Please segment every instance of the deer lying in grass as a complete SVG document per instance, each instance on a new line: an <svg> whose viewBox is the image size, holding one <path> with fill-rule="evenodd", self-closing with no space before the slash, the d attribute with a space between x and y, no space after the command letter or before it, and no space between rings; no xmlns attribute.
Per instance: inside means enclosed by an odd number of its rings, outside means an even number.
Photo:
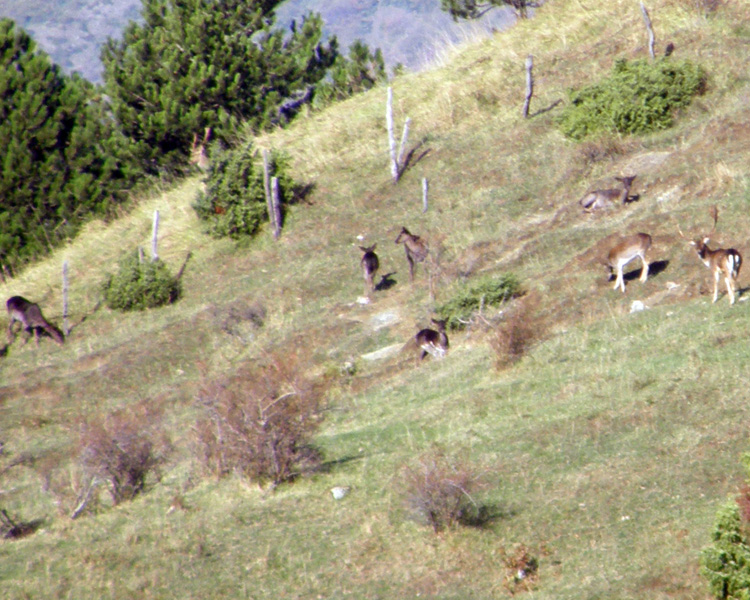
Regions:
<svg viewBox="0 0 750 600"><path fill-rule="evenodd" d="M59 329L47 321L44 317L39 306L19 296L13 296L7 300L6 304L9 317L8 335L9 345L15 340L15 335L14 326L16 322L20 322L29 335L26 339L27 343L32 330L34 331L37 347L39 342L39 329L43 330L53 338L57 343L62 345L64 342L64 335Z"/></svg>
<svg viewBox="0 0 750 600"><path fill-rule="evenodd" d="M209 140L211 133L211 127L205 127L203 140L199 142L198 134L194 132L193 141L191 146L189 163L194 165L202 171L206 171L209 169L210 163L206 146Z"/></svg>
<svg viewBox="0 0 750 600"><path fill-rule="evenodd" d="M375 274L379 267L379 261L378 257L375 253L376 244L371 245L373 246L365 247L360 246L360 250L364 253L360 262L363 272L365 283L365 295L374 292L375 287L374 280Z"/></svg>
<svg viewBox="0 0 750 600"><path fill-rule="evenodd" d="M621 182L623 186L621 190L617 189L607 189L591 191L584 196L579 202L586 212L591 212L612 207L615 203L619 202L625 204L628 200L630 190L633 182L637 175L626 177L614 177L617 181Z"/></svg>
<svg viewBox="0 0 750 600"><path fill-rule="evenodd" d="M723 276L726 284L730 305L735 304L735 292L738 278L742 263L742 255L733 248L726 249L720 248L712 250L708 247L710 236L715 231L718 220L718 208L714 205L710 210L714 223L712 229L707 236L702 236L688 243L695 248L700 259L711 271L714 281L713 304L718 300L718 290L720 277ZM678 228L680 235L684 238L682 231Z"/></svg>
<svg viewBox="0 0 750 600"><path fill-rule="evenodd" d="M411 234L404 226L395 241L396 244L403 243L405 248L406 255L410 270L410 281L414 282L414 276L415 264L424 262L428 254L429 250L425 241L417 235Z"/></svg>
<svg viewBox="0 0 750 600"><path fill-rule="evenodd" d="M432 323L437 327L437 330L426 328L421 330L416 334L415 338L418 348L421 348L420 360L422 360L429 354L436 358L440 358L444 357L449 346L449 341L446 332L446 320L439 320L431 319Z"/></svg>
<svg viewBox="0 0 750 600"><path fill-rule="evenodd" d="M607 259L607 265L611 274L616 272L616 277L614 289L621 288L623 293L625 292L623 269L626 265L637 257L641 258L642 266L642 270L640 278L640 282L646 282L648 275L649 264L646 258L646 253L652 245L652 239L650 235L643 233L638 233L624 239L609 251Z"/></svg>

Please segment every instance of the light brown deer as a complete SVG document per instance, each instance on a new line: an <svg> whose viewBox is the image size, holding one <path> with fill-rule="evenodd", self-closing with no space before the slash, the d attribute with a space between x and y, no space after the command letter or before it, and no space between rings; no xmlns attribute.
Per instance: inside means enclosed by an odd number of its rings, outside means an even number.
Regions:
<svg viewBox="0 0 750 600"><path fill-rule="evenodd" d="M415 264L424 262L429 252L427 244L422 238L409 232L404 226L395 241L396 244L403 243L405 248L406 256L410 270L410 281L414 281Z"/></svg>
<svg viewBox="0 0 750 600"><path fill-rule="evenodd" d="M37 345L39 344L40 329L43 330L59 344L64 344L64 335L59 329L47 321L44 317L39 306L20 296L13 296L7 300L6 304L9 317L8 336L9 346L15 339L15 335L14 326L16 322L20 322L29 335L26 339L27 343L33 329Z"/></svg>
<svg viewBox="0 0 750 600"><path fill-rule="evenodd" d="M431 319L432 323L437 327L437 330L426 328L421 330L416 334L415 338L418 348L421 348L420 360L422 360L429 354L436 358L441 358L445 356L449 346L449 341L446 332L447 320L441 320Z"/></svg>
<svg viewBox="0 0 750 600"><path fill-rule="evenodd" d="M365 283L365 294L373 293L375 289L374 277L379 267L379 261L378 257L375 253L376 244L371 245L373 246L365 247L360 246L360 250L364 253L360 262L363 272Z"/></svg>
<svg viewBox="0 0 750 600"><path fill-rule="evenodd" d="M727 249L719 248L712 250L708 247L710 236L715 231L718 220L718 209L715 204L709 210L714 222L711 230L708 235L702 236L688 243L695 248L700 259L710 270L714 280L713 304L718 300L719 279L723 276L726 284L730 305L735 303L735 294L738 278L742 264L742 256L736 249L732 248ZM680 235L684 238L682 231L678 228Z"/></svg>
<svg viewBox="0 0 750 600"><path fill-rule="evenodd" d="M194 165L202 171L207 171L210 165L210 161L206 147L211 135L211 128L206 126L202 141L199 141L198 133L194 133L193 140L191 147L190 154L189 163Z"/></svg>
<svg viewBox="0 0 750 600"><path fill-rule="evenodd" d="M622 183L622 189L607 189L591 191L579 200L579 204L583 207L586 212L609 208L618 202L625 203L628 201L629 195L633 182L637 175L633 175L628 177L615 177L614 179Z"/></svg>
<svg viewBox="0 0 750 600"><path fill-rule="evenodd" d="M642 265L642 270L640 278L640 282L645 282L648 276L649 264L646 258L646 254L652 243L652 239L650 235L643 233L637 233L624 239L609 251L607 258L607 265L611 274L616 272L616 277L614 289L621 288L624 294L625 288L623 270L626 265L637 257L641 259Z"/></svg>

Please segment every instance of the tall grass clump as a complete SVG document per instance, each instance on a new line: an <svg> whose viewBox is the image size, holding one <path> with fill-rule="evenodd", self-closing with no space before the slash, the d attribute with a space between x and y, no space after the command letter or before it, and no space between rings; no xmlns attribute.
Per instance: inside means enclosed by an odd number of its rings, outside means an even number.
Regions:
<svg viewBox="0 0 750 600"><path fill-rule="evenodd" d="M159 259L153 260L144 260L141 250L137 250L125 256L119 263L117 273L108 275L102 287L105 303L110 309L123 311L140 310L152 308L172 303L179 297L181 290L179 278L173 275L165 263Z"/></svg>
<svg viewBox="0 0 750 600"><path fill-rule="evenodd" d="M450 299L435 310L441 319L446 321L446 327L451 330L460 330L470 323L476 313L486 307L497 306L513 298L518 296L522 293L519 281L513 274L505 274L499 277L485 277L471 284L466 284L460 287Z"/></svg>
<svg viewBox="0 0 750 600"><path fill-rule="evenodd" d="M254 235L268 217L263 165L258 153L252 149L252 144L249 143L236 148L227 150L219 150L213 154L205 190L199 193L193 206L207 233L216 238L228 237L234 239ZM269 156L269 177L277 177L279 186L279 200L282 206L290 204L294 200L296 186L291 176L287 158L282 153L272 152Z"/></svg>
<svg viewBox="0 0 750 600"><path fill-rule="evenodd" d="M235 471L260 485L270 482L273 486L293 480L297 476L318 466L322 458L321 454L312 444L312 439L322 420L322 389L301 373L298 363L294 357L278 357L263 367L238 373L227 382L212 382L204 385L197 401L203 412L196 426L196 443L199 459L209 472L219 478Z"/></svg>
<svg viewBox="0 0 750 600"><path fill-rule="evenodd" d="M569 101L558 120L559 129L568 137L578 140L598 131L614 132L624 134L641 134L669 128L673 123L675 111L690 104L694 96L704 92L706 75L702 67L688 60L674 61L669 58L662 58L654 61L640 60L629 62L623 59L616 62L610 75L600 82L569 92Z"/></svg>

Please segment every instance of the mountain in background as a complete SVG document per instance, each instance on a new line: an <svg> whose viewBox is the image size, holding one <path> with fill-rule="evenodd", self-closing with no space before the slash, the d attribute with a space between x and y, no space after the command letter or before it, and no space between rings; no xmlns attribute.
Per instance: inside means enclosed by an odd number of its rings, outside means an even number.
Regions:
<svg viewBox="0 0 750 600"><path fill-rule="evenodd" d="M371 49L380 48L389 70L398 63L413 71L419 70L432 63L442 48L510 25L514 20L513 12L503 9L491 10L480 22L456 23L440 9L439 0L300 0L288 0L277 9L277 27L287 27L292 20L310 12L320 12L326 24L325 34L338 36L342 52L356 39L364 41ZM99 58L101 47L109 37L119 38L127 23L140 18L141 0L0 0L0 16L12 19L30 34L41 48L50 55L53 61L69 73L76 71L91 82L102 83L102 68Z"/></svg>

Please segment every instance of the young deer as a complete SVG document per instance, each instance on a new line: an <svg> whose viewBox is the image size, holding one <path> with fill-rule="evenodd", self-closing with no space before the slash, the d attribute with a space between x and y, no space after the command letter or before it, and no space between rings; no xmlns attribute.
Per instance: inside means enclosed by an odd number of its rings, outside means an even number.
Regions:
<svg viewBox="0 0 750 600"><path fill-rule="evenodd" d="M579 202L586 212L592 212L599 209L603 209L611 207L617 202L626 203L628 200L630 190L633 182L637 175L626 177L615 177L616 180L622 183L623 187L621 190L615 189L608 189L591 191L584 196Z"/></svg>
<svg viewBox="0 0 750 600"><path fill-rule="evenodd" d="M199 142L198 134L194 132L193 141L191 146L189 163L194 165L202 171L206 171L209 169L210 163L206 146L209 140L211 133L211 127L205 127L203 140Z"/></svg>
<svg viewBox="0 0 750 600"><path fill-rule="evenodd" d="M403 243L405 248L406 256L410 270L410 281L414 282L414 277L415 263L419 263L424 262L428 254L429 250L426 242L416 235L412 234L403 226L402 229L395 241L396 244Z"/></svg>
<svg viewBox="0 0 750 600"><path fill-rule="evenodd" d="M34 331L37 346L39 342L39 330L41 329L48 333L57 343L62 345L64 342L64 335L59 329L47 321L44 317L39 306L19 296L13 296L7 300L6 304L9 317L8 335L9 345L15 340L15 335L14 326L16 322L21 322L22 328L29 332Z"/></svg>
<svg viewBox="0 0 750 600"><path fill-rule="evenodd" d="M379 267L379 261L378 257L375 253L376 244L371 245L373 246L365 247L360 246L360 250L364 253L360 262L363 272L365 283L365 295L374 292L375 287L374 280L375 274Z"/></svg>
<svg viewBox="0 0 750 600"><path fill-rule="evenodd" d="M446 320L439 320L431 319L432 323L437 327L437 331L432 329L426 328L421 330L416 334L415 339L418 347L421 349L420 360L422 360L429 354L436 358L443 358L449 346L449 341L446 332Z"/></svg>
<svg viewBox="0 0 750 600"><path fill-rule="evenodd" d="M615 272L617 274L614 287L615 290L619 287L625 292L623 269L626 265L637 257L641 258L642 266L642 270L640 278L640 282L646 282L648 275L649 264L646 258L646 253L652 245L652 239L650 235L643 233L639 233L626 238L610 250L607 259L607 265L611 274Z"/></svg>
<svg viewBox="0 0 750 600"><path fill-rule="evenodd" d="M710 240L710 236L715 231L718 219L718 208L714 205L709 209L715 223L709 234L688 242L695 248L700 259L711 271L714 281L713 304L718 300L718 290L720 277L723 275L727 289L730 305L735 303L735 293L737 281L742 263L742 256L738 251L732 248L726 249L718 248L714 250L709 249L708 244ZM678 228L680 235L684 238L682 231Z"/></svg>

